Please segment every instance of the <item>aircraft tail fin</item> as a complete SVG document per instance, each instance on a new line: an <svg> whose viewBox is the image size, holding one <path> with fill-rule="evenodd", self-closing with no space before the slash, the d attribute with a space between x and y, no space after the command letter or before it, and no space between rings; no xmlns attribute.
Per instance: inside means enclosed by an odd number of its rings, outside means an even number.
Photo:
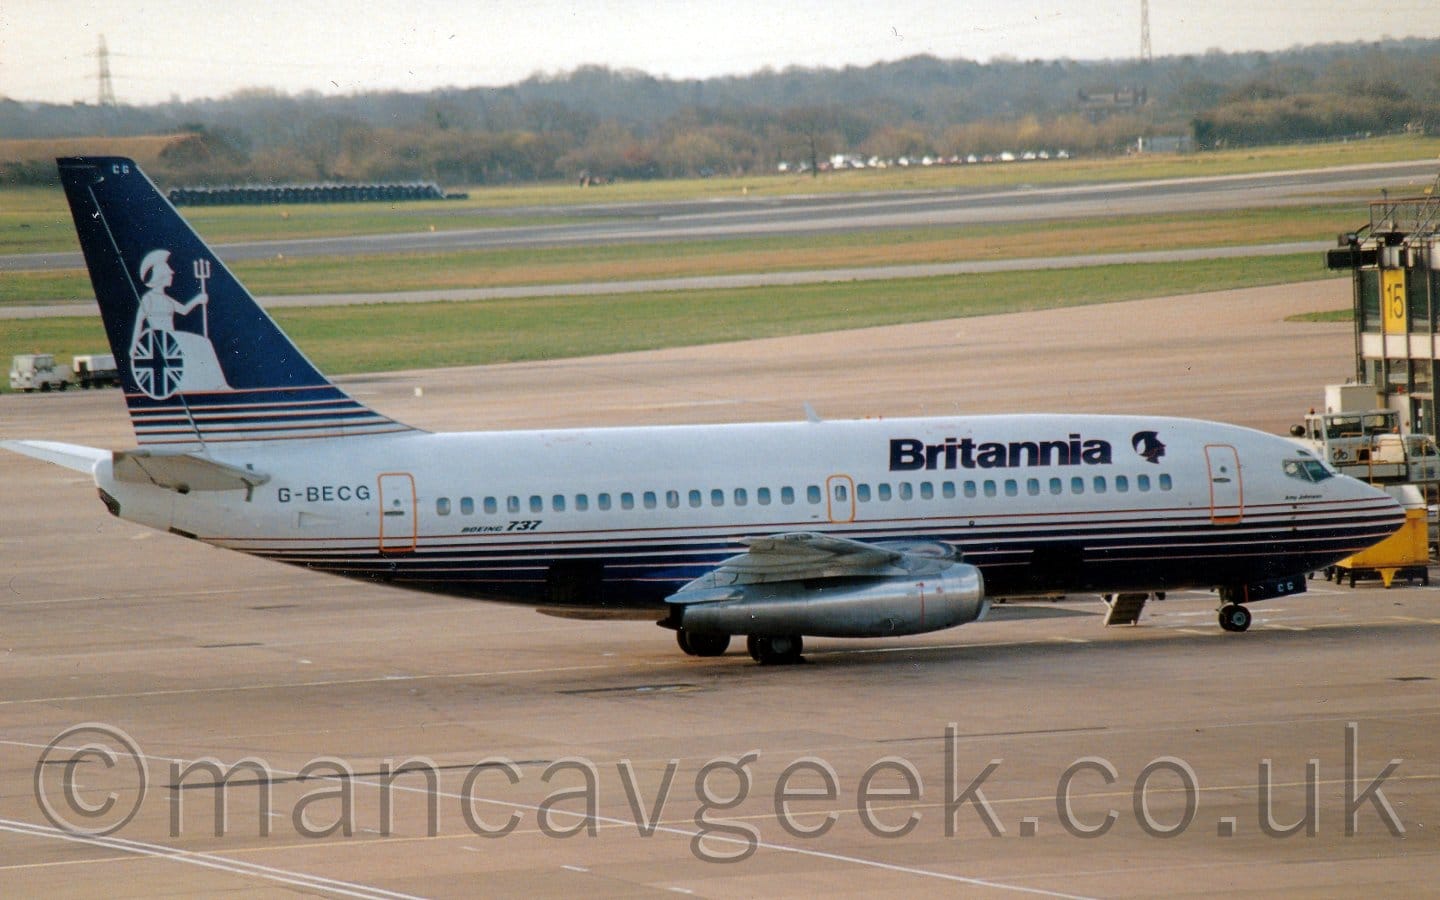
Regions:
<svg viewBox="0 0 1440 900"><path fill-rule="evenodd" d="M196 449L225 443L369 435L415 430L365 407L333 384L306 358L132 160L119 157L75 157L56 160L108 337L120 373L138 444L173 449Z"/></svg>

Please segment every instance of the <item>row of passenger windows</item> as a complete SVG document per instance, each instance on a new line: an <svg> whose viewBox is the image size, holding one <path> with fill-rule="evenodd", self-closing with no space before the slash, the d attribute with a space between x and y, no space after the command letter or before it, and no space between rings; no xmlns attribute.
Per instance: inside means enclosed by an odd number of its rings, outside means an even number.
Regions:
<svg viewBox="0 0 1440 900"><path fill-rule="evenodd" d="M944 498L1010 497L1073 494L1129 493L1133 483L1127 475L1086 477L1082 476L952 482L886 483L854 485L855 501L862 502ZM728 491L721 489L678 491L629 493L563 494L528 496L484 497L478 505L486 515L500 514L502 503L506 514L600 510L645 508L656 509L662 504L673 510L687 504L690 508L734 506L749 506L753 495L744 487ZM753 503L766 507L777 500L782 505L793 505L800 499L796 488L785 486L773 492L768 486L754 489ZM1161 473L1153 481L1148 474L1134 476L1133 490L1143 492L1173 490L1172 476ZM804 503L816 506L824 501L823 488L812 484L803 490ZM832 483L833 500L838 503L850 503L848 480ZM477 504L475 498L459 497L459 515L475 515ZM436 514L450 516L453 507L449 496L436 499Z"/></svg>

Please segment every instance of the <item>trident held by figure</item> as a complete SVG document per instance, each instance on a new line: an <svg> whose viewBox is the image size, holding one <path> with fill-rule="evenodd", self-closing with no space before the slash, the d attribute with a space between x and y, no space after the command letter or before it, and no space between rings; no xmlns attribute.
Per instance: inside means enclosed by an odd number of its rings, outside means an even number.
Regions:
<svg viewBox="0 0 1440 900"><path fill-rule="evenodd" d="M211 262L205 258L198 258L193 262L192 269L194 276L199 281L199 294L207 299L203 303L202 322L202 333L208 339L208 297L206 282L211 276Z"/></svg>

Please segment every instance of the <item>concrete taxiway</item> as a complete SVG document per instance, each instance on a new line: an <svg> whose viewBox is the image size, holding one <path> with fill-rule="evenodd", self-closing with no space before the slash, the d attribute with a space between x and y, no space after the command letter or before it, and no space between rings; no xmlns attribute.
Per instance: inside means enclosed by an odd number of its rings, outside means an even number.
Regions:
<svg viewBox="0 0 1440 900"><path fill-rule="evenodd" d="M1216 627L1211 596L1185 593L1151 605L1137 628L1103 629L1093 601L1073 597L1040 619L988 622L908 640L810 642L807 665L761 669L740 652L707 661L681 656L670 634L648 623L563 621L513 607L412 594L281 568L109 518L84 477L6 453L0 472L0 885L11 896L208 894L358 896L784 896L904 894L1095 896L1269 894L1408 896L1427 891L1440 867L1439 592L1421 587L1348 589L1316 580L1307 594L1259 605L1251 632L1232 636ZM1344 306L1350 287L1340 281L598 358L345 379L346 388L388 414L427 428L497 428L798 418L807 400L825 417L1056 410L1194 415L1282 430L1320 399L1320 386L1352 375L1348 326L1286 323L1287 314ZM133 444L118 393L0 396L0 437L54 438L116 448ZM226 811L217 819L213 783L230 772ZM420 771L386 779L405 760Z"/></svg>

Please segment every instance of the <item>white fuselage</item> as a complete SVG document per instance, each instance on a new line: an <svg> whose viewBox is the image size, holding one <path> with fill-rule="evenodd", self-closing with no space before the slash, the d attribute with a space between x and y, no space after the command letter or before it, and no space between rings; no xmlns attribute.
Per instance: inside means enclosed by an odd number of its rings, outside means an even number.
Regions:
<svg viewBox="0 0 1440 900"><path fill-rule="evenodd" d="M1392 498L1353 479L1336 477L1288 440L1231 425L1161 417L1019 415L1001 416L446 434L410 433L326 440L270 441L216 448L215 458L271 476L247 498L242 491L172 491L114 481L102 463L96 475L100 487L118 501L121 516L236 550L328 571L446 593L569 605L651 606L737 551L738 538L801 531L827 533L863 541L921 539L951 543L982 571L990 596L1045 590L1156 590L1237 584L1307 572L1371 544L1395 530L1400 513Z"/></svg>

